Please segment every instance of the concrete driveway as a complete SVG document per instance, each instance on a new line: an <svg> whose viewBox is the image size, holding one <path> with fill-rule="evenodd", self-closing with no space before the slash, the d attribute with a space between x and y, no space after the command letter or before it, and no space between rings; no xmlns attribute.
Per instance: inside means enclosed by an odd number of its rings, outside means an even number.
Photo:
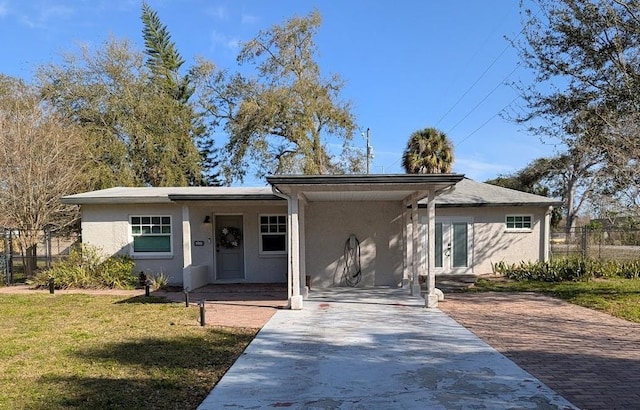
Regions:
<svg viewBox="0 0 640 410"><path fill-rule="evenodd" d="M570 403L439 310L423 308L423 299L409 297L406 290L392 289L338 289L312 291L302 311L281 310L274 315L201 405L199 410L275 408L305 409L576 409Z"/></svg>

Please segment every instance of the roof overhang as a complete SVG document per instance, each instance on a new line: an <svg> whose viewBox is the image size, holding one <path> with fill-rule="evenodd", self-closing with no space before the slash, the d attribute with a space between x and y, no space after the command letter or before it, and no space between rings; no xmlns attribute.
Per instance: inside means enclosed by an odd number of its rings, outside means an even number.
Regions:
<svg viewBox="0 0 640 410"><path fill-rule="evenodd" d="M274 194L264 195L266 194L247 194L241 195L217 194L170 194L168 197L170 201L176 202L183 201L194 201L198 202L203 201L212 201L214 202L223 201L282 201L282 198Z"/></svg>
<svg viewBox="0 0 640 410"><path fill-rule="evenodd" d="M209 187L116 187L107 189L66 196L61 199L62 203L71 204L161 204L167 204L179 202L196 202L247 201L258 202L283 201L282 197L276 196L269 187L255 188Z"/></svg>
<svg viewBox="0 0 640 410"><path fill-rule="evenodd" d="M275 192L290 197L295 193L303 195L306 200L311 202L322 201L334 201L338 202L351 201L401 201L417 194L423 198L429 190L439 191L454 185L465 177L461 174L396 174L390 175L368 174L364 175L295 175L269 176L266 180L271 184Z"/></svg>
<svg viewBox="0 0 640 410"><path fill-rule="evenodd" d="M468 203L459 204L445 203L438 203L436 199L436 208L467 208L490 207L528 206L537 207L559 207L563 205L563 202L559 201L537 202L507 202L499 203L501 202L489 203L484 202ZM427 203L420 203L419 206L420 208L427 207Z"/></svg>

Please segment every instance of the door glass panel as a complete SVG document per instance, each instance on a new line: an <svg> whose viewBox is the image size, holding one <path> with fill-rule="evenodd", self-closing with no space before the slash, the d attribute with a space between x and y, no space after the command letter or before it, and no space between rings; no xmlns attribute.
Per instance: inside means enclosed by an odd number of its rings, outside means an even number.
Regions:
<svg viewBox="0 0 640 410"><path fill-rule="evenodd" d="M436 223L435 226L435 267L439 268L443 267L443 223Z"/></svg>
<svg viewBox="0 0 640 410"><path fill-rule="evenodd" d="M453 267L467 267L467 262L468 258L467 251L467 245L468 241L467 234L467 223L453 223Z"/></svg>

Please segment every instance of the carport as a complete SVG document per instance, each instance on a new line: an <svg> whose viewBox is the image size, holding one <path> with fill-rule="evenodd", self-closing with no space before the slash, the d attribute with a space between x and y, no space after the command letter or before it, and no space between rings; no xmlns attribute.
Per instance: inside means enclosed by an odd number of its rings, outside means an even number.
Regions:
<svg viewBox="0 0 640 410"><path fill-rule="evenodd" d="M464 177L460 174L404 174L400 175L325 175L315 176L295 175L266 177L275 194L286 199L288 204L288 236L287 240L288 260L288 293L289 307L294 310L302 309L307 290L305 280L310 269L327 271L331 267L316 263L308 264L307 257L316 255L317 249L307 250L307 232L314 224L306 224L314 209L324 209L327 215L335 216L327 224L346 225L348 221L339 213L330 214L327 209L348 205L357 208L369 209L376 206L387 209L384 219L368 224L367 228L378 229L386 234L383 239L373 238L370 242L389 243L382 253L372 244L372 264L379 253L400 260L402 264L391 272L373 272L372 285L397 279L396 284L408 288L412 296L420 296L419 276L427 276L425 302L425 307L436 307L438 300L435 291L434 256L425 239L435 236L435 197L444 190L450 189ZM427 209L426 223L420 223L418 216L418 203L426 199ZM330 237L322 237L323 241L335 240Z"/></svg>

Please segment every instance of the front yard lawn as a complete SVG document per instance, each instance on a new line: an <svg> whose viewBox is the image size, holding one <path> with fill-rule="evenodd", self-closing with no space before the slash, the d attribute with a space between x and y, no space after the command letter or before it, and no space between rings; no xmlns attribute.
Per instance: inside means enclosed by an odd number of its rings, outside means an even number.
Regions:
<svg viewBox="0 0 640 410"><path fill-rule="evenodd" d="M199 327L198 306L186 308L184 304L166 303L164 299L153 297L94 296L78 294L58 295L33 294L29 295L0 295L0 409L192 409L197 407L257 333L257 329Z"/></svg>
<svg viewBox="0 0 640 410"><path fill-rule="evenodd" d="M640 323L640 280L616 278L604 279L592 279L588 281L564 282L546 282L499 280L481 278L471 290L478 291L538 292L553 296L575 304L598 310L623 319Z"/></svg>

